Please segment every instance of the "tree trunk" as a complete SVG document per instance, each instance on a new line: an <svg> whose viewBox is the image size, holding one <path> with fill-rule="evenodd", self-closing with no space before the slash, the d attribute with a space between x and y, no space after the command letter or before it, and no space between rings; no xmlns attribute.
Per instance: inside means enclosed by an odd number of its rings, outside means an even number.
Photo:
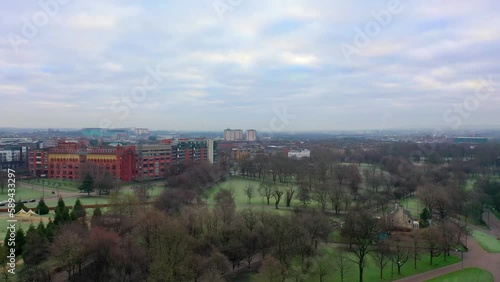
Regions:
<svg viewBox="0 0 500 282"><path fill-rule="evenodd" d="M363 282L363 266L361 265L359 265L359 282Z"/></svg>

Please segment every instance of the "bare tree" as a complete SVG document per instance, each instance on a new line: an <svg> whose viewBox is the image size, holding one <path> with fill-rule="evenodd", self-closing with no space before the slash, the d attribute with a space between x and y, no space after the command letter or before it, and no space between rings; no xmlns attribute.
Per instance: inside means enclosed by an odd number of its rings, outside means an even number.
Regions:
<svg viewBox="0 0 500 282"><path fill-rule="evenodd" d="M289 209L291 207L291 203L294 195L295 194L295 190L293 186L288 186L285 191L286 195L286 205Z"/></svg>
<svg viewBox="0 0 500 282"><path fill-rule="evenodd" d="M222 220L225 224L229 224L233 221L234 215L236 209L233 192L231 192L231 190L226 189L222 189L217 192L215 196L216 208L217 212L221 215Z"/></svg>
<svg viewBox="0 0 500 282"><path fill-rule="evenodd" d="M333 209L337 215L338 214L340 210L344 195L344 194L348 194L347 193L344 188L336 183L333 183L328 191L328 198L331 204L332 211Z"/></svg>
<svg viewBox="0 0 500 282"><path fill-rule="evenodd" d="M440 226L442 233L442 245L441 243L444 253L444 260L446 261L448 256L450 255L450 250L451 252L452 247L460 243L460 238L461 228L455 223L451 221L444 221Z"/></svg>
<svg viewBox="0 0 500 282"><path fill-rule="evenodd" d="M278 209L279 209L279 205L281 198L284 193L280 188L279 186L275 185L272 194L272 196L275 200L275 208Z"/></svg>
<svg viewBox="0 0 500 282"><path fill-rule="evenodd" d="M310 188L306 185L302 183L299 186L297 195L296 196L297 199L302 203L303 207L307 207L311 201L311 193Z"/></svg>
<svg viewBox="0 0 500 282"><path fill-rule="evenodd" d="M316 264L317 273L319 277L319 281L321 282L326 281L325 279L328 274L329 274L331 270L329 264L328 256L327 256L323 254L320 254L316 256L314 260Z"/></svg>
<svg viewBox="0 0 500 282"><path fill-rule="evenodd" d="M409 260L410 256L410 250L406 247L403 244L403 242L401 238L397 237L394 240L394 242L391 247L391 256L390 256L393 263L397 265L398 273L399 274L401 274L401 269L404 264Z"/></svg>
<svg viewBox="0 0 500 282"><path fill-rule="evenodd" d="M378 188L382 185L383 181L383 180L380 175L376 173L377 171L377 167L375 166L371 166L370 168L366 169L363 170L363 174L365 178L366 183L373 191L378 192Z"/></svg>
<svg viewBox="0 0 500 282"><path fill-rule="evenodd" d="M112 175L107 172L105 172L105 173L94 178L95 183L94 185L99 195L106 194L108 194L119 187L116 183L116 181L113 177Z"/></svg>
<svg viewBox="0 0 500 282"><path fill-rule="evenodd" d="M136 197L139 201L140 202L146 202L149 198L149 191L152 187L153 186L149 183L145 184L142 184L135 186L132 188Z"/></svg>
<svg viewBox="0 0 500 282"><path fill-rule="evenodd" d="M350 260L348 252L344 251L343 249L339 249L337 255L336 253L334 264L335 262L336 269L339 273L340 274L341 282L343 282L347 279L349 279L349 278L352 273L352 261Z"/></svg>
<svg viewBox="0 0 500 282"><path fill-rule="evenodd" d="M259 193L264 197L267 199L267 205L271 204L270 203L270 198L272 197L273 193L273 185L270 183L266 181L265 182L261 182L259 189Z"/></svg>
<svg viewBox="0 0 500 282"><path fill-rule="evenodd" d="M60 233L56 237L51 247L52 256L56 261L58 266L68 272L69 277L73 276L78 269L85 262L87 253L86 250L86 246L85 242L80 233L73 228L66 228L68 227L62 229Z"/></svg>
<svg viewBox="0 0 500 282"><path fill-rule="evenodd" d="M288 271L286 267L278 260L272 257L268 257L263 261L262 265L263 265L256 276L256 281L271 282L281 281L285 281L285 280L288 275Z"/></svg>
<svg viewBox="0 0 500 282"><path fill-rule="evenodd" d="M418 234L413 234L412 239L413 245L411 251L411 255L414 261L414 269L417 269L417 261L420 260L421 251L419 246L419 242L420 238L419 238Z"/></svg>
<svg viewBox="0 0 500 282"><path fill-rule="evenodd" d="M374 249L370 254L380 271L380 279L383 279L383 271L387 265L391 258L389 245L384 241L383 240L379 240L376 245Z"/></svg>
<svg viewBox="0 0 500 282"><path fill-rule="evenodd" d="M351 249L356 258L351 261L358 265L359 273L359 281L363 282L363 272L366 265L366 256L370 253L370 248L375 238L377 224L371 213L367 210L357 209L352 209L347 215L342 229L342 233L349 238L352 247Z"/></svg>
<svg viewBox="0 0 500 282"><path fill-rule="evenodd" d="M244 191L246 196L247 196L247 203L250 204L251 204L251 199L254 198L255 194L255 186L254 186L250 184L246 186Z"/></svg>
<svg viewBox="0 0 500 282"><path fill-rule="evenodd" d="M326 210L326 206L328 202L328 199L329 187L328 183L319 183L314 186L314 191L313 189L314 194L313 198L318 202L318 204L323 212Z"/></svg>
<svg viewBox="0 0 500 282"><path fill-rule="evenodd" d="M343 164L339 164L334 167L334 174L337 181L339 185L342 185L347 178L348 176L348 170L347 166L341 165Z"/></svg>
<svg viewBox="0 0 500 282"><path fill-rule="evenodd" d="M441 245L440 245L443 240L441 239L442 235L441 231L437 226L433 226L423 230L422 234L422 238L424 242L425 246L425 248L427 251L429 255L430 261L430 265L434 264L433 263L433 258L441 255L442 251Z"/></svg>
<svg viewBox="0 0 500 282"><path fill-rule="evenodd" d="M439 188L435 185L429 184L425 184L417 188L417 196L420 200L431 213L431 215L433 210L434 206L435 208L437 196L438 198Z"/></svg>

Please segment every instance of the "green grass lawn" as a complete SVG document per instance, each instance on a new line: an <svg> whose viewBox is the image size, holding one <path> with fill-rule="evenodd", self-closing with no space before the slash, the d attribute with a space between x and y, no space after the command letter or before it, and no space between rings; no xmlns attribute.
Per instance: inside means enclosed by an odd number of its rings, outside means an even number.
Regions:
<svg viewBox="0 0 500 282"><path fill-rule="evenodd" d="M418 217L422 211L422 209L425 207L420 203L419 205L419 200L415 197L408 197L408 198L401 200L400 203L404 208L410 212L413 216Z"/></svg>
<svg viewBox="0 0 500 282"><path fill-rule="evenodd" d="M260 195L259 190L261 181L257 179L247 178L236 176L231 176L230 180L223 181L215 185L209 189L209 195L208 204L215 204L214 198L215 194L221 189L226 188L224 189L232 188L234 192L236 206L251 207L260 207L267 206L267 199ZM282 192L288 187L295 187L295 193L291 205L290 210L297 208L302 208L303 206L300 201L296 199L297 193L296 185L292 184L287 185L276 183L275 185L282 187ZM245 193L245 189L249 185L254 186L255 191L250 206L248 203L248 199ZM287 210L286 203L286 194L284 193L279 204L279 210ZM311 200L308 206L310 208L321 209L317 201ZM271 197L269 206L274 206L275 200ZM330 210L331 206L328 202L325 210Z"/></svg>
<svg viewBox="0 0 500 282"><path fill-rule="evenodd" d="M421 259L417 261L417 269L414 269L414 262L410 259L403 266L401 270L401 275L397 275L397 267L391 268L391 263L388 263L383 272L383 279L380 279L380 271L374 263L373 259L369 255L367 258L367 265L364 270L364 281L376 282L381 281L391 281L414 275L456 263L460 261L460 259L454 256L448 257L446 263L442 256L433 259L433 265L429 265L429 259L428 255L422 255ZM324 255L324 260L329 271L323 281L341 281L339 272L335 270L336 266L335 262L338 251L334 248L329 246L321 248ZM311 259L311 267L307 274L302 277L303 281L319 281L318 267L315 259ZM344 279L346 281L359 281L359 274L357 266L352 263L350 267L351 269L349 276ZM292 268L296 271L300 271L302 264L300 258L294 259ZM290 278L286 281L296 281Z"/></svg>
<svg viewBox="0 0 500 282"><path fill-rule="evenodd" d="M467 191L469 191L473 189L476 181L476 179L468 179L467 182L466 187L465 187Z"/></svg>
<svg viewBox="0 0 500 282"><path fill-rule="evenodd" d="M37 201L42 197L43 193L40 191L22 187L16 187L16 190L14 199L19 200L23 200L36 199ZM0 201L6 201L9 197L9 196L6 189L3 194L0 195Z"/></svg>
<svg viewBox="0 0 500 282"><path fill-rule="evenodd" d="M31 224L32 224L36 227L39 223L41 219L45 222L47 221L44 219L53 218L54 215L53 212L49 213L49 214L41 216L33 216L25 219L25 221L21 221L21 218L15 218L19 221L16 224L17 227L21 226L25 232L26 232ZM8 219L11 219L6 216L1 216L0 219L0 241L4 241L3 240L7 231L7 227L12 223L7 222Z"/></svg>
<svg viewBox="0 0 500 282"><path fill-rule="evenodd" d="M459 282L494 282L493 277L491 273L485 270L477 268L466 268L466 269L458 271L429 280L426 282L444 282L448 281Z"/></svg>
<svg viewBox="0 0 500 282"><path fill-rule="evenodd" d="M473 234L473 238L481 245L483 249L489 253L500 253L500 240L490 235L480 231L474 229Z"/></svg>
<svg viewBox="0 0 500 282"><path fill-rule="evenodd" d="M258 190L260 186L261 181L241 177L237 177L233 176L230 180L219 183L209 189L209 195L208 204L215 204L214 195L221 189L227 189L232 188L234 192L235 202L237 206L248 206L248 199L245 193L245 189L248 185L252 185L254 188L254 196L251 201L251 206L267 206L267 200L259 194ZM287 209L286 206L285 193L281 199L281 200L279 205L280 209ZM292 202L292 208L300 204L295 198ZM272 197L270 200L270 205L274 206L274 200ZM281 186L286 187L286 185L276 184Z"/></svg>
<svg viewBox="0 0 500 282"><path fill-rule="evenodd" d="M77 189L80 184L80 182L76 181L66 180L42 178L38 179L35 179L22 181L27 185L31 185L31 184L53 188L57 188L58 187L61 189Z"/></svg>

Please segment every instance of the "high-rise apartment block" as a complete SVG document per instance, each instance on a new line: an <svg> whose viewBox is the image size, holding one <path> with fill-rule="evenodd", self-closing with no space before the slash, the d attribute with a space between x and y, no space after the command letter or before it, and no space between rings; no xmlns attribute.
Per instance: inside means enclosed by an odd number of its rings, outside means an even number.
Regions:
<svg viewBox="0 0 500 282"><path fill-rule="evenodd" d="M247 130L246 135L246 141L255 142L257 139L257 134L256 130L250 129L251 130Z"/></svg>
<svg viewBox="0 0 500 282"><path fill-rule="evenodd" d="M226 129L225 131L224 129L224 141L242 141L243 139L243 131L239 129L234 130L230 129Z"/></svg>

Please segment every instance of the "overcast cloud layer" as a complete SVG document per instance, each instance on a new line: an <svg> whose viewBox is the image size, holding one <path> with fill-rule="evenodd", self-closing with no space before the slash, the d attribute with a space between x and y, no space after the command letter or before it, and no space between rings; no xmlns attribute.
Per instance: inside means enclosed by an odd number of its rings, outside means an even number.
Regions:
<svg viewBox="0 0 500 282"><path fill-rule="evenodd" d="M499 124L500 100L500 51L500 2L496 0L459 1L451 0L425 1L315 1L285 0L112 1L41 0L55 5L43 9L37 1L5 1L0 12L0 89L1 117L0 126L53 128L60 127L147 127L151 129L204 130L221 130L226 127L247 129L306 130L371 129L439 127L456 128L468 124ZM482 92L481 79L492 79L487 92ZM464 102L465 108L453 108Z"/></svg>

